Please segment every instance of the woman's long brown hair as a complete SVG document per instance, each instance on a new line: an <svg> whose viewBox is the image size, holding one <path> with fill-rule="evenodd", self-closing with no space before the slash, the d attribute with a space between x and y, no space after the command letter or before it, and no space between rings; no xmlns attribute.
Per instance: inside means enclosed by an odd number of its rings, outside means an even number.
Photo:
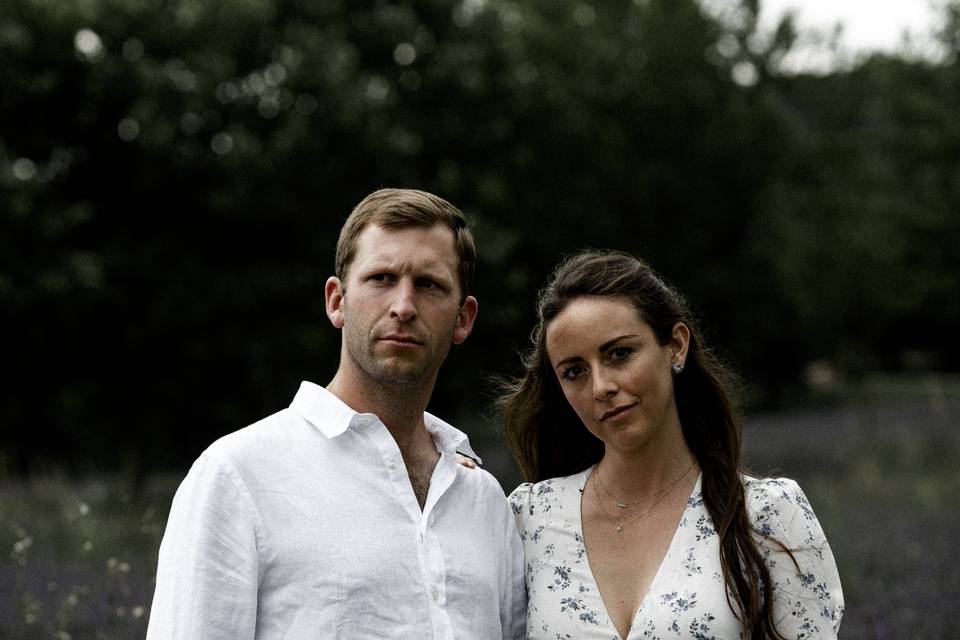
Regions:
<svg viewBox="0 0 960 640"><path fill-rule="evenodd" d="M719 536L720 554L728 600L752 638L784 638L775 627L772 608L772 583L756 536L768 537L754 529L747 514L741 464L741 415L731 393L736 383L731 373L707 350L683 298L646 264L631 255L619 252L588 250L566 259L558 267L538 298L538 321L531 337L533 348L524 356L524 375L504 384L504 392L498 403L503 411L507 439L527 480L534 482L574 474L601 460L604 444L587 431L564 397L548 360L545 343L546 326L574 299L584 297L617 297L633 305L653 330L660 344L668 345L676 322L684 322L691 332L684 372L674 377L674 394L685 439L702 470L702 497Z"/></svg>

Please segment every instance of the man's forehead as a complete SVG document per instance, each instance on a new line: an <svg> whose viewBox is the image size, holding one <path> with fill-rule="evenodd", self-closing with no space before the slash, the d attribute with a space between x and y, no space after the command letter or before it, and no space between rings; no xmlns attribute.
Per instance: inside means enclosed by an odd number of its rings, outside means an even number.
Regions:
<svg viewBox="0 0 960 640"><path fill-rule="evenodd" d="M382 236L389 237L418 232L435 235L438 237L449 237L452 247L455 236L453 229L438 222L433 224L399 223L394 224L388 223L369 222L362 227L359 233L358 239L371 236Z"/></svg>
<svg viewBox="0 0 960 640"><path fill-rule="evenodd" d="M386 226L369 224L359 234L354 262L367 268L378 265L387 266L402 266L438 269L455 269L458 262L453 231L440 224L429 226L424 225Z"/></svg>

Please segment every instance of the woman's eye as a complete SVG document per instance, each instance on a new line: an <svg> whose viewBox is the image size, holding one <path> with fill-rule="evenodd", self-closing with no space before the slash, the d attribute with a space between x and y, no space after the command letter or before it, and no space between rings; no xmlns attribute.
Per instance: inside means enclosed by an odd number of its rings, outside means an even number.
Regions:
<svg viewBox="0 0 960 640"><path fill-rule="evenodd" d="M579 376L584 370L582 366L576 365L567 368L563 370L561 374L561 378L565 380L573 380Z"/></svg>
<svg viewBox="0 0 960 640"><path fill-rule="evenodd" d="M626 359L633 351L632 347L627 347L617 347L611 350L609 354L610 359L615 361L620 360Z"/></svg>

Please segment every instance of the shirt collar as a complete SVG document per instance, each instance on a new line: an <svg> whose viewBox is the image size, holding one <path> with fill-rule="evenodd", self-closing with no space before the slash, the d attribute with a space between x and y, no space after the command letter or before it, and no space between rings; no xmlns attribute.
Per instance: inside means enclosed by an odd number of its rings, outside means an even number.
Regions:
<svg viewBox="0 0 960 640"><path fill-rule="evenodd" d="M426 427L440 451L447 453L459 453L472 459L480 466L483 462L470 446L469 440L466 434L428 412L424 412L424 419Z"/></svg>
<svg viewBox="0 0 960 640"><path fill-rule="evenodd" d="M318 429L328 438L335 438L342 434L355 424L366 423L377 416L358 413L337 397L323 387L307 381L303 381L290 406L296 412ZM428 412L424 412L424 419L426 427L440 451L447 453L458 452L473 459L480 465L481 461L470 445L466 434Z"/></svg>

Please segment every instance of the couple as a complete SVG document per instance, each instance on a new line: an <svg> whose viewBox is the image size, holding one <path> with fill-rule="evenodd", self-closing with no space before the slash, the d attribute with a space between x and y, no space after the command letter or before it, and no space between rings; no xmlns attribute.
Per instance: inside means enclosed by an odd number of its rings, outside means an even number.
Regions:
<svg viewBox="0 0 960 640"><path fill-rule="evenodd" d="M809 504L795 482L747 477L740 469L740 428L721 367L710 357L680 297L643 263L619 252L583 252L563 262L539 297L539 323L524 374L502 397L508 439L528 480L506 500L497 482L468 459L478 459L463 433L424 411L450 345L462 343L471 333L479 306L470 294L476 251L462 213L438 196L420 191L385 189L369 195L350 213L336 249L336 273L325 286L326 314L343 336L339 368L326 388L304 381L290 407L217 441L198 458L174 498L161 550L148 638L280 639L345 638L834 638L844 605L834 559Z"/></svg>

